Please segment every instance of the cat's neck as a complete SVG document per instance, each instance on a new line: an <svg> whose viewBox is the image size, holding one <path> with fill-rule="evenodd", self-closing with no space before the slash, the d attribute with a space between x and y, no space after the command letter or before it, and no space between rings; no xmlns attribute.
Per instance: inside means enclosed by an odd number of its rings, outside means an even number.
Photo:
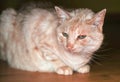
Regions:
<svg viewBox="0 0 120 82"><path fill-rule="evenodd" d="M77 53L71 53L64 49L63 47L59 46L58 49L59 51L56 53L59 58L65 63L69 66L70 66L74 69L80 68L79 67L84 65L86 63L91 59L90 54L87 56L85 56L89 53L82 53L84 52L80 53L81 52Z"/></svg>

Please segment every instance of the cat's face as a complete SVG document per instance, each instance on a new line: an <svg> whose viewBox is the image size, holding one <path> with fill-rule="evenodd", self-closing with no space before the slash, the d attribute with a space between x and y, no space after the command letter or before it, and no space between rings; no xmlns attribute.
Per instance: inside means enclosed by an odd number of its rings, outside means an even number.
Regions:
<svg viewBox="0 0 120 82"><path fill-rule="evenodd" d="M64 46L64 48L70 52L77 53L82 51L88 49L88 51L95 48L101 44L103 37L102 32L100 32L97 28L96 29L94 25L90 25L85 23L80 23L79 21L73 20L69 20L71 21L66 21L65 24L61 25L59 29L58 27L58 33L57 31L58 35L58 40L60 44L60 45Z"/></svg>
<svg viewBox="0 0 120 82"><path fill-rule="evenodd" d="M86 52L91 53L97 50L101 44L103 39L102 29L101 24L102 24L104 23L98 24L98 20L96 20L100 18L94 18L94 15L91 19L83 21L81 21L79 17L73 17L66 19L62 19L60 25L57 29L57 35L59 36L57 36L59 44L63 46L65 50L66 48L66 50L71 53L75 53ZM66 14L69 18L68 14L69 13ZM63 21L65 22L62 22Z"/></svg>

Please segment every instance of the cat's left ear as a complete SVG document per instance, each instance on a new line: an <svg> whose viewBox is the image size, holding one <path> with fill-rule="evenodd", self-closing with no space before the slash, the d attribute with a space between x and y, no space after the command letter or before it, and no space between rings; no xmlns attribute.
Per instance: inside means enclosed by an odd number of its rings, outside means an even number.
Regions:
<svg viewBox="0 0 120 82"><path fill-rule="evenodd" d="M104 9L102 10L94 15L94 16L92 20L93 25L94 25L102 32L103 27L102 29L104 22L105 15L106 13L106 9Z"/></svg>
<svg viewBox="0 0 120 82"><path fill-rule="evenodd" d="M55 8L57 15L59 19L60 24L61 23L70 18L70 16L69 12L66 11L56 6L55 7Z"/></svg>

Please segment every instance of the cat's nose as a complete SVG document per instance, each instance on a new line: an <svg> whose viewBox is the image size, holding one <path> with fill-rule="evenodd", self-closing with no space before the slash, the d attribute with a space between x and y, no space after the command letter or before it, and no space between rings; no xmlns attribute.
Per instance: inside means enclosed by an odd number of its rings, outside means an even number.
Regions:
<svg viewBox="0 0 120 82"><path fill-rule="evenodd" d="M67 47L68 50L72 50L73 48L73 44L69 43L68 43L66 47Z"/></svg>

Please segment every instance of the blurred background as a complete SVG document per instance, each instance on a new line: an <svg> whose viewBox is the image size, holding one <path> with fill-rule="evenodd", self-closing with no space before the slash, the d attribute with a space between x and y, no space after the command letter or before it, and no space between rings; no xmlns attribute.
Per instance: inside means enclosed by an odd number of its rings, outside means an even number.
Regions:
<svg viewBox="0 0 120 82"><path fill-rule="evenodd" d="M35 1L50 2L56 5L61 6L64 8L74 8L72 9L79 8L89 8L96 12L97 12L105 8L107 9L107 12L104 25L104 31L105 39L103 44L103 48L106 50L116 49L120 49L120 0L0 0L0 12L5 9L11 7L17 9L19 9L22 4L23 6L23 4L28 2Z"/></svg>

